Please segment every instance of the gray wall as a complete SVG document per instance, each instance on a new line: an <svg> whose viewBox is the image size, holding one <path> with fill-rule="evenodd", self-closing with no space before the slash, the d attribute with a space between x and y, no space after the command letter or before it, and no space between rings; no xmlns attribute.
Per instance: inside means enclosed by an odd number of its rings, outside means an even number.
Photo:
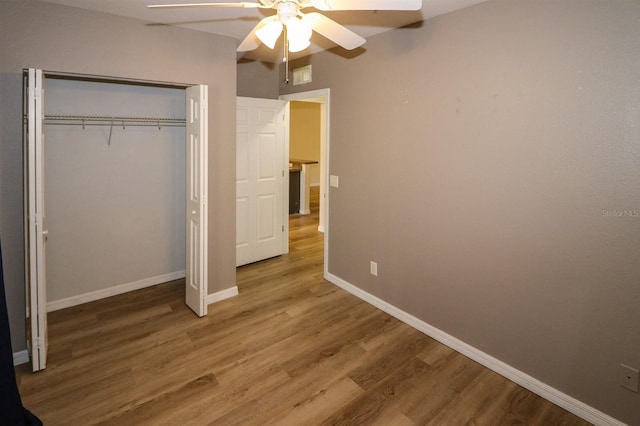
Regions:
<svg viewBox="0 0 640 426"><path fill-rule="evenodd" d="M242 59L238 61L237 68L237 96L248 97L272 99L277 99L279 95L279 87L278 78L279 68L276 64Z"/></svg>
<svg viewBox="0 0 640 426"><path fill-rule="evenodd" d="M235 285L235 144L236 40L198 32L163 26L148 25L140 21L29 0L4 0L0 5L0 229L13 348L14 352L25 349L24 307L22 169L22 69L28 67L42 68L46 70L184 83L209 85L209 293L217 292Z"/></svg>
<svg viewBox="0 0 640 426"><path fill-rule="evenodd" d="M329 226L329 272L561 391L629 424L640 424L640 396L618 386L618 367L621 362L640 368L640 2L591 0L533 1L496 0L368 39L364 53L349 60L329 51L292 63L292 69L312 62L314 83L299 88L280 84L281 93L331 88L330 173L340 177L340 188L331 188ZM369 260L378 261L378 278L369 275Z"/></svg>

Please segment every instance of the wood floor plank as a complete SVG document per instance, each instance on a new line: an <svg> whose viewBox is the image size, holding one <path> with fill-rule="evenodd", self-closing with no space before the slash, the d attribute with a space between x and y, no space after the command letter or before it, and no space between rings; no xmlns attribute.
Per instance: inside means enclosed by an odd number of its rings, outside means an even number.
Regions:
<svg viewBox="0 0 640 426"><path fill-rule="evenodd" d="M130 408L124 410L120 409L118 415L110 417L97 423L101 425L146 424L150 424L166 422L165 411L169 406L174 410L178 410L186 406L190 406L194 398L200 395L210 393L212 388L218 385L214 375L209 373L189 381L176 388L165 390L159 396L152 399L148 399L141 403L135 404Z"/></svg>
<svg viewBox="0 0 640 426"><path fill-rule="evenodd" d="M415 358L415 353L430 343L431 339L414 330L409 330L405 338L396 344L380 347L375 351L378 356L371 362L364 363L355 370L349 374L350 378L364 389L367 390L376 385L391 374L393 374L396 369L401 368Z"/></svg>
<svg viewBox="0 0 640 426"><path fill-rule="evenodd" d="M349 403L364 392L360 387L349 378L344 377L325 388L297 402L288 410L284 410L277 416L269 420L266 424L271 425L280 425L284 424L299 425L307 425L318 424L327 417L329 413L338 409Z"/></svg>
<svg viewBox="0 0 640 426"><path fill-rule="evenodd" d="M48 369L32 374L27 365L16 368L23 403L49 426L88 425L319 425L457 425L548 424L587 425L584 421L498 375L323 280L323 234L318 232L318 189L312 188L312 215L290 215L290 253L237 269L238 296L209 306L209 316L198 319L184 304L184 281L180 280L50 313L49 318L50 343Z"/></svg>
<svg viewBox="0 0 640 426"><path fill-rule="evenodd" d="M398 398L410 397L410 393L405 390L411 387L413 382L417 382L429 374L430 367L419 359L413 357L381 381L367 391L353 403L338 411L328 419L321 423L325 425L366 425L374 423L385 416L387 406L393 407L394 400Z"/></svg>

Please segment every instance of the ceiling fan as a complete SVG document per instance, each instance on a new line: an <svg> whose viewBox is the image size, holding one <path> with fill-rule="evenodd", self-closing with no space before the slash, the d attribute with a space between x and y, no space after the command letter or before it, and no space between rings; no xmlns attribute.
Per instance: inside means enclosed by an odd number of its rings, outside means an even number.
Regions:
<svg viewBox="0 0 640 426"><path fill-rule="evenodd" d="M146 6L153 9L176 8L249 8L274 9L276 14L262 19L236 49L239 53L257 49L261 42L272 49L282 33L285 33L284 42L285 62L288 58L288 52L299 52L309 46L312 33L314 31L347 50L352 50L364 44L366 40L362 37L319 12L302 13L301 10L310 7L323 11L370 10L383 10L410 11L419 10L422 5L422 0L260 0L257 2L219 3L193 3L157 4Z"/></svg>

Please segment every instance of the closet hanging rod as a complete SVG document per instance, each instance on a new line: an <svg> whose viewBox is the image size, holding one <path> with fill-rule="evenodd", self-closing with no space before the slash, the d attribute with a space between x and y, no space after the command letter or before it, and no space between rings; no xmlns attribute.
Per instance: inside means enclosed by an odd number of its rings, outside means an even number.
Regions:
<svg viewBox="0 0 640 426"><path fill-rule="evenodd" d="M164 118L142 117L101 116L83 116L61 115L44 115L45 124L64 125L75 125L88 126L120 124L124 124L134 126L161 126L166 127L177 126L181 127L186 125L186 119L180 118Z"/></svg>
<svg viewBox="0 0 640 426"><path fill-rule="evenodd" d="M163 127L185 127L185 123L167 123L159 122L137 123L133 123L125 121L124 123L124 127L156 127L154 128ZM94 126L107 126L112 127L110 122L95 123L87 122L84 123L80 122L49 122L45 121L45 125L50 125L83 126L87 127ZM114 121L113 126L117 127L122 125L122 121Z"/></svg>

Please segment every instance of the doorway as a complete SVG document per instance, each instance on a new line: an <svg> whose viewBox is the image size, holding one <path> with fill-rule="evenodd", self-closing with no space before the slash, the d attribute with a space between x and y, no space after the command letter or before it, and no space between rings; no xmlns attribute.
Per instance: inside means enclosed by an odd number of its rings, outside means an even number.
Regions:
<svg viewBox="0 0 640 426"><path fill-rule="evenodd" d="M319 173L319 208L318 231L324 232L324 274L326 278L328 273L329 229L328 225L329 223L329 194L328 190L329 186L329 158L330 136L330 89L323 89L286 95L281 95L279 99L287 101L313 102L320 105L320 150Z"/></svg>

